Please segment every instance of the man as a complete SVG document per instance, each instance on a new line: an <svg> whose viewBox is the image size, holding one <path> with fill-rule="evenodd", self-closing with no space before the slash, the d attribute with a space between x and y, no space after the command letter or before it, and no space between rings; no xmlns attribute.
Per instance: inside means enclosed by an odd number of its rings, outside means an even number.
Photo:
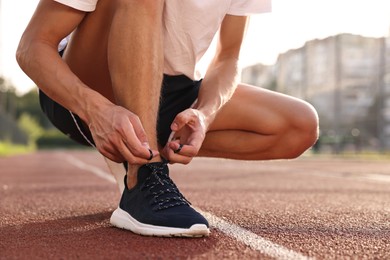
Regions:
<svg viewBox="0 0 390 260"><path fill-rule="evenodd" d="M171 236L202 236L210 234L207 220L192 208L169 177L167 162L188 164L194 156L202 156L249 160L258 160L297 157L312 145L317 137L318 120L315 110L307 103L284 95L239 83L239 54L250 14L268 11L270 4L268 0L164 0L41 0L21 40L17 53L17 59L21 67L36 83L40 89L42 108L55 125L73 139L96 146L100 153L111 161L126 162L127 170L121 201L110 219L113 225L144 235ZM204 77L197 72L196 65L209 46L217 30L219 37L216 53ZM65 44L63 40L71 34L69 42ZM58 55L58 45L63 56Z"/></svg>

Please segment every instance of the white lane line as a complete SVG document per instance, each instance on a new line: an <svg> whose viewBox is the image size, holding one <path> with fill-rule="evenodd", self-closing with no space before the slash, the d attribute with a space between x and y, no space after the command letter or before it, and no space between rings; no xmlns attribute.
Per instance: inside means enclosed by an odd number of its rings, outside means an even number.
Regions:
<svg viewBox="0 0 390 260"><path fill-rule="evenodd" d="M274 243L250 231L236 225L228 222L208 212L200 211L202 210L197 209L207 218L211 226L212 226L219 230L223 233L230 237L235 238L236 240L241 242L253 249L265 255L272 257L276 259L284 260L297 259L301 260L308 259L313 259L315 258L310 258L284 247ZM83 170L89 171L97 176L106 180L110 182L115 183L115 179L108 173L92 165L87 164L71 155L66 156L66 160L73 165Z"/></svg>
<svg viewBox="0 0 390 260"><path fill-rule="evenodd" d="M348 174L342 173L332 173L330 174L318 171L319 172L313 171L304 175L308 175L321 177L328 178L348 179L348 181L363 181L368 182L366 181L375 182L390 182L390 175L377 173L346 173Z"/></svg>
<svg viewBox="0 0 390 260"><path fill-rule="evenodd" d="M383 182L390 182L390 175L380 174L365 174L362 176L357 176L356 178L368 180L372 181Z"/></svg>
<svg viewBox="0 0 390 260"><path fill-rule="evenodd" d="M225 234L241 242L255 250L256 250L268 256L278 259L312 259L286 248L261 237L254 233L250 231L236 225L228 222L210 213L198 210L208 219L211 226L216 228Z"/></svg>
<svg viewBox="0 0 390 260"><path fill-rule="evenodd" d="M88 171L103 179L104 179L112 183L116 183L115 178L110 174L104 171L99 168L89 164L87 164L73 156L69 155L68 155L64 158L71 164L79 168L80 169Z"/></svg>

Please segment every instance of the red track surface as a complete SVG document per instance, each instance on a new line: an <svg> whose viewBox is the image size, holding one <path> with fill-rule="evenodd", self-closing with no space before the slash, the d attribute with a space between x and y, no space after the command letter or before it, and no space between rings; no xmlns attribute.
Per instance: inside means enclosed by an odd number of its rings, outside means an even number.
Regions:
<svg viewBox="0 0 390 260"><path fill-rule="evenodd" d="M361 258L376 259L390 259L390 162L302 158L293 161L255 162L243 162L223 160L197 159L187 166L175 165L171 168L171 174L181 190L196 207L230 223L243 228L264 239L305 256L321 259ZM0 159L0 259L117 259L121 258L146 259L269 259L268 253L249 246L244 242L238 240L212 226L212 235L207 238L193 239L144 237L111 227L109 223L110 214L116 208L119 197L116 185L68 162L66 158L70 155L88 165L94 166L108 172L103 160L97 153L88 151L51 151Z"/></svg>

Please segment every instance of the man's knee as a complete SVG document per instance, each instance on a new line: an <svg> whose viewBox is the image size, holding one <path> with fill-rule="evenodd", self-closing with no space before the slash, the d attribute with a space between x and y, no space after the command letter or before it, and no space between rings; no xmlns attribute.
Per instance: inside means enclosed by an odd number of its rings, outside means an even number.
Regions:
<svg viewBox="0 0 390 260"><path fill-rule="evenodd" d="M290 139L291 142L289 151L286 157L291 158L296 158L314 145L318 138L319 132L319 124L318 115L316 111L313 106L307 103L304 103L304 107L300 110L300 115L296 117L291 127L291 132Z"/></svg>

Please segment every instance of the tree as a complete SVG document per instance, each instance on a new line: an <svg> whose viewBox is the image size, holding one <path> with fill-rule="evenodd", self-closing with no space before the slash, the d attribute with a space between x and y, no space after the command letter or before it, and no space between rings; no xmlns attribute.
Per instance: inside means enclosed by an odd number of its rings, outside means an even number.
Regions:
<svg viewBox="0 0 390 260"><path fill-rule="evenodd" d="M43 129L38 123L31 115L27 113L23 113L20 117L18 121L18 125L27 136L28 136L29 140L29 144L35 144L36 140L42 135L44 131Z"/></svg>
<svg viewBox="0 0 390 260"><path fill-rule="evenodd" d="M39 95L37 90L33 89L24 95L20 97L17 101L16 118L19 120L21 116L22 115L26 113L30 115L40 126L46 129L52 127L51 123L49 121L42 111L41 110L39 102Z"/></svg>
<svg viewBox="0 0 390 260"><path fill-rule="evenodd" d="M6 81L2 78L0 78L0 110L1 110L10 115L13 117L15 116L16 108L16 102L18 97L17 96L15 92L15 88L11 85L8 85Z"/></svg>

